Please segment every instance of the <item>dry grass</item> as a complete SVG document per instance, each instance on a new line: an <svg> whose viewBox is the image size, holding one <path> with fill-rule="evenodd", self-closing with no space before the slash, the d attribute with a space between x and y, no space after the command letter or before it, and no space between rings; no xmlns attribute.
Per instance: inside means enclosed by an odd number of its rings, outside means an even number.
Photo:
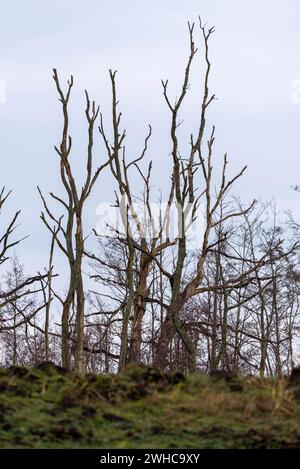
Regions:
<svg viewBox="0 0 300 469"><path fill-rule="evenodd" d="M122 375L90 375L80 378L62 374L49 370L45 372L33 369L0 370L0 410L2 417L0 425L0 447L41 448L205 448L295 448L300 446L300 406L293 389L286 380L270 380L237 376L228 380L202 375L189 376L185 379L179 375L167 375L158 371L145 368L130 368Z"/></svg>

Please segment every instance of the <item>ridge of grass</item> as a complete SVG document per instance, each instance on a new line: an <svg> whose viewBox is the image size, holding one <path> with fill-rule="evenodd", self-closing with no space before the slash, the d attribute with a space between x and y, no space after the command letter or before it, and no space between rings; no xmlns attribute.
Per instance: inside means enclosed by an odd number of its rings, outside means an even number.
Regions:
<svg viewBox="0 0 300 469"><path fill-rule="evenodd" d="M167 374L155 369L143 367L129 367L124 373L117 375L110 374L77 376L68 374L58 367L49 365L41 369L35 368L13 367L9 369L0 369L0 448L187 448L300 448L300 412L299 385L293 386L285 379L276 380L234 375L193 375L184 377L180 374Z"/></svg>

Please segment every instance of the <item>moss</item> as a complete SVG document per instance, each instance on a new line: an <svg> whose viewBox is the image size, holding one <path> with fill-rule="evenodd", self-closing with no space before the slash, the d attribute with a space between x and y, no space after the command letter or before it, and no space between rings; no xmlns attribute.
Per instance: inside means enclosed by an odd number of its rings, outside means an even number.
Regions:
<svg viewBox="0 0 300 469"><path fill-rule="evenodd" d="M234 375L226 376L193 375L185 378L179 374L166 374L154 369L143 367L128 367L121 375L99 375L89 374L84 377L72 376L50 365L37 368L16 367L0 371L0 448L9 448L187 448L300 448L300 415L299 384L292 386L287 381L262 379Z"/></svg>

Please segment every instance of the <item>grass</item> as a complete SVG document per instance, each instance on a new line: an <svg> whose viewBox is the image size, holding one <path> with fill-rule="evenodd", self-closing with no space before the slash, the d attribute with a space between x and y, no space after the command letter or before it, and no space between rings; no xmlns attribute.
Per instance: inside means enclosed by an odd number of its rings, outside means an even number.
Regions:
<svg viewBox="0 0 300 469"><path fill-rule="evenodd" d="M291 387L286 380L259 379L255 377L194 375L185 378L179 374L167 375L157 370L141 367L130 367L122 375L87 375L83 377L72 376L50 366L45 370L17 367L0 371L0 448L7 448L225 448L300 448L300 412L299 389Z"/></svg>

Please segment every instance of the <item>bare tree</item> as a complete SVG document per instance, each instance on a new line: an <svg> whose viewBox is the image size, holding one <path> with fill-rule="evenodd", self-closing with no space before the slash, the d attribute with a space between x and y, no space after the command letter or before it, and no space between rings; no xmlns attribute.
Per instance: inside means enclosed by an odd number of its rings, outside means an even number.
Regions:
<svg viewBox="0 0 300 469"><path fill-rule="evenodd" d="M45 306L43 301L36 301L36 297L41 291L40 282L52 276L52 272L41 275L29 276L23 275L23 269L14 255L11 267L11 274L4 276L4 280L0 286L0 333L13 335L13 363L17 362L17 329L27 325ZM1 274L4 275L3 268L11 257L11 251L25 238L14 238L15 231L20 213L18 210L13 216L7 226L0 235L0 262ZM5 204L11 192L5 193L5 187L0 192L0 215L1 215ZM22 304L26 298L26 307Z"/></svg>
<svg viewBox="0 0 300 469"><path fill-rule="evenodd" d="M66 194L65 200L50 192L50 196L62 207L66 214L66 221L64 225L64 214L56 217L50 209L40 189L39 190L43 203L45 212L41 213L41 219L51 233L62 253L66 256L69 267L69 282L67 295L63 302L62 321L62 364L69 370L71 366L70 357L70 330L69 325L71 308L76 304L75 323L75 334L76 340L75 345L74 368L76 372L83 372L84 324L84 305L85 299L82 274L82 264L84 249L83 216L84 205L90 194L101 171L110 163L107 161L93 170L94 126L99 113L99 107L96 107L95 102L91 102L87 91L85 92L86 102L85 114L88 126L88 141L85 179L81 188L79 188L74 176L70 159L70 155L72 147L72 139L69 133L69 117L68 108L70 96L73 85L73 76L68 82L67 92L63 93L56 69L53 69L53 77L62 107L63 119L63 127L61 141L59 147L54 147L60 159L60 178ZM56 227L51 227L53 222Z"/></svg>

